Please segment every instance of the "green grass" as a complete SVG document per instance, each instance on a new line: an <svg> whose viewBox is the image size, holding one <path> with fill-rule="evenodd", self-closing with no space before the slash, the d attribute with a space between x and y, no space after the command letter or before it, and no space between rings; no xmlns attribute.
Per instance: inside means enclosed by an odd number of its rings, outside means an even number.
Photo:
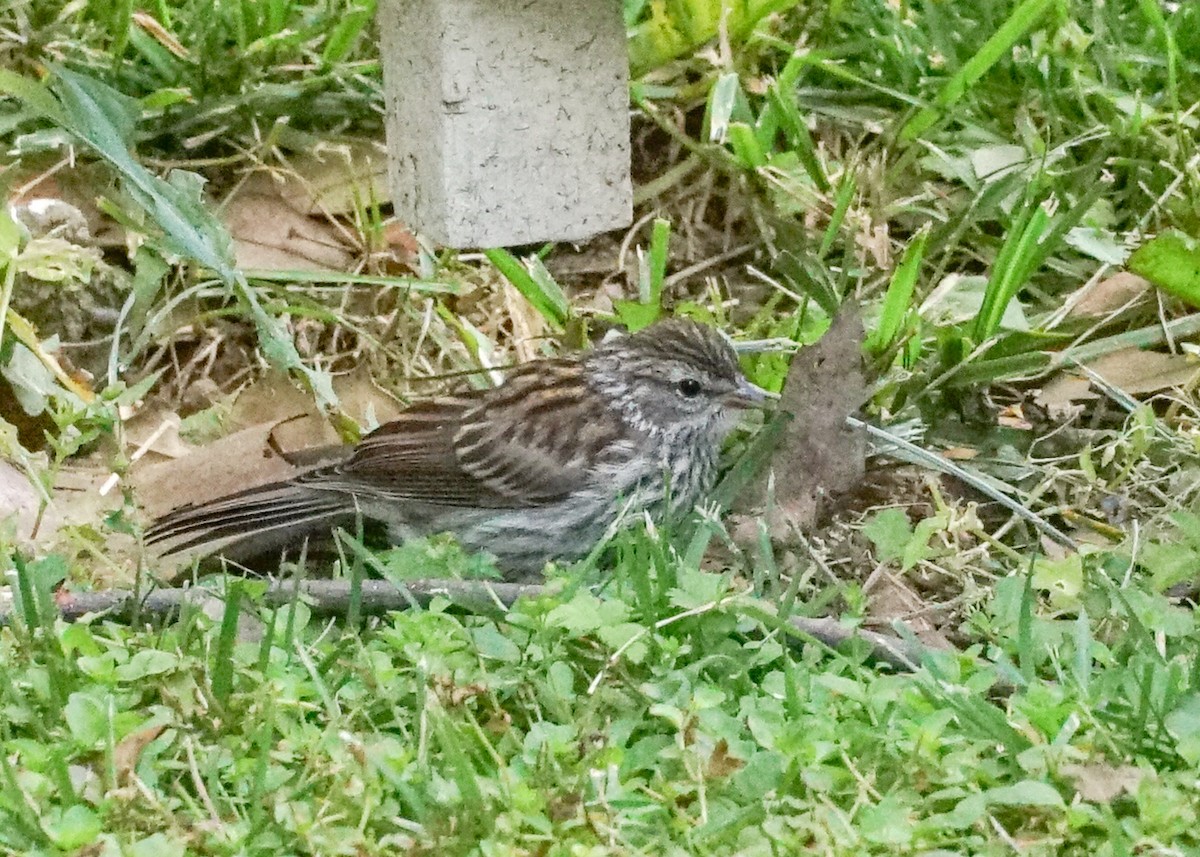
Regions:
<svg viewBox="0 0 1200 857"><path fill-rule="evenodd" d="M231 623L194 614L160 630L136 632L111 624L40 624L32 635L16 627L2 641L7 776L0 783L0 804L11 820L0 833L0 845L19 854L62 853L95 842L192 854L383 853L410 846L423 852L664 853L673 848L699 854L795 852L882 854L945 848L961 853L1002 853L1015 840L1040 853L1083 854L1103 840L1114 854L1195 846L1197 630L1191 613L1140 592L1119 592L1106 582L1124 570L1092 567L1077 618L1041 617L1035 589L1017 576L1003 581L990 606L972 618L982 657L938 655L912 675L895 675L752 620L754 600L719 577L659 561L649 542L629 547L677 583L652 604L640 606L634 582L621 573L600 598L585 591L520 604L499 619L457 616L440 607L393 617L360 632L310 620L303 603L269 615L262 643L235 643ZM1103 781L1129 761L1143 779L1129 792L1107 799L1073 800L1079 780Z"/></svg>
<svg viewBox="0 0 1200 857"><path fill-rule="evenodd" d="M488 615L465 615L442 604L374 620L318 622L303 603L269 611L256 584L218 584L226 608L153 628L53 620L52 588L87 589L113 577L96 548L137 519L131 506L48 557L12 553L16 621L0 633L0 849L11 854L846 854L1199 854L1200 635L1193 615L1200 481L1195 387L1131 395L1109 381L1067 414L1043 412L1036 393L1060 371L1130 346L1186 354L1200 335L1194 241L1200 226L1200 187L1192 161L1200 78L1200 13L1194 3L1169 12L1152 1L733 3L722 34L720 4L699 0L624 4L631 35L640 229L628 240L637 270L580 277L555 266L568 252L551 246L532 256L421 254L402 279L364 259L355 274L318 281L299 275L245 278L231 268L216 205L245 169L281 168L316 141L379 134L380 84L368 3L192 1L166 4L11 3L0 12L0 141L15 159L0 181L13 188L47 172L79 177L140 246L96 261L72 244L48 244L0 221L0 283L7 314L0 368L38 424L7 405L5 451L36 479L92 451L120 470L126 463L100 446L142 398L183 407L171 379L198 352L257 355L308 384L345 436L356 432L326 380L359 361L383 384L408 393L407 377L473 371L509 360L514 329L584 340L591 320L641 325L667 311L707 318L740 335L812 343L845 301L863 305L871 392L865 416L931 450L953 452L968 475L1070 535L1075 550L1046 542L1028 520L925 470L909 477L879 459L869 467L875 493L801 541L757 527L749 545L709 522L676 546L635 533L604 564L563 571L552 594ZM48 283L68 297L105 285L125 308L91 387L50 364L54 318L38 332L22 316ZM897 674L853 644L837 652L793 632L786 617L834 615L849 626L896 618L931 625L958 647ZM1162 290L1159 297L1080 320L1063 309L1126 264ZM446 545L432 543L371 560L356 552L337 572L358 581L366 568L479 570ZM369 248L383 216L373 202L343 222ZM778 389L787 357L746 357L755 381ZM918 603L887 611L876 569L899 580ZM238 642L238 603L266 622L261 642ZM150 13L184 49L181 57L134 12ZM178 163L209 180L207 200L194 179L149 166ZM185 417L217 425L222 404Z"/></svg>

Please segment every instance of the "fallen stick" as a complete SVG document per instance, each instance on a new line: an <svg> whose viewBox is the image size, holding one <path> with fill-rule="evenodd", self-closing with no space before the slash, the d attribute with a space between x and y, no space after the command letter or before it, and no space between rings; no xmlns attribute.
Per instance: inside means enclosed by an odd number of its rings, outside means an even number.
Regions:
<svg viewBox="0 0 1200 857"><path fill-rule="evenodd" d="M470 613L495 615L508 609L521 598L543 596L549 589L543 585L433 579L415 580L401 585L379 580L362 580L359 598L360 615L377 615L427 606L439 596ZM135 615L142 620L163 620L175 615L186 604L202 607L220 599L220 592L201 587L152 589L135 605L133 591L121 589L79 593L58 592L53 599L60 618L72 623L90 615L101 615L111 620L131 622ZM867 643L874 658L901 670L913 670L930 651L916 642L861 629L845 627L833 618L792 617L787 618L789 630L834 648L854 639ZM282 607L300 597L316 617L334 617L348 615L354 597L350 580L309 580L300 582L279 581L269 584L261 602L268 607ZM0 626L9 625L15 616L12 607L0 608Z"/></svg>

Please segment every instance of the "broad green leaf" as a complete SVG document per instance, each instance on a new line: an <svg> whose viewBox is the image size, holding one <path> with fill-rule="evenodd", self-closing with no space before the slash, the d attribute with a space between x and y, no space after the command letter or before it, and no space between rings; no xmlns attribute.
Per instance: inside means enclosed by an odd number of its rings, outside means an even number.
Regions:
<svg viewBox="0 0 1200 857"><path fill-rule="evenodd" d="M654 323L662 315L659 305L629 300L616 300L614 304L615 313L625 327L631 332L636 332Z"/></svg>
<svg viewBox="0 0 1200 857"><path fill-rule="evenodd" d="M1130 257L1128 265L1129 269L1165 291L1194 307L1200 307L1200 248L1194 240L1177 232L1168 232L1160 235L1139 247Z"/></svg>
<svg viewBox="0 0 1200 857"><path fill-rule="evenodd" d="M147 649L136 653L128 662L117 667L114 673L119 680L129 682L138 681L147 677L160 674L175 669L180 661L173 652L151 649Z"/></svg>
<svg viewBox="0 0 1200 857"><path fill-rule="evenodd" d="M1200 694L1193 693L1187 696L1180 705L1168 714L1165 720L1166 729L1176 741L1176 750L1187 763L1194 766L1200 764Z"/></svg>
<svg viewBox="0 0 1200 857"><path fill-rule="evenodd" d="M672 605L685 610L698 608L718 601L728 590L728 581L724 576L691 569L681 569L678 578L678 587L670 590L668 596Z"/></svg>
<svg viewBox="0 0 1200 857"><path fill-rule="evenodd" d="M63 711L64 718L71 735L80 746L91 747L105 738L109 733L108 712L110 699L99 687L86 691L76 691L69 696Z"/></svg>
<svg viewBox="0 0 1200 857"><path fill-rule="evenodd" d="M83 804L75 804L67 808L59 817L44 822L43 826L46 833L58 848L69 852L73 852L93 844L102 831L101 820L93 810Z"/></svg>
<svg viewBox="0 0 1200 857"><path fill-rule="evenodd" d="M547 670L547 684L554 696L561 700L568 701L574 699L576 695L574 688L574 674L570 666L562 661L554 661Z"/></svg>
<svg viewBox="0 0 1200 857"><path fill-rule="evenodd" d="M1061 794L1051 785L1040 781L1026 780L1009 785L993 788L983 793L989 805L1010 806L1027 806L1061 808L1064 804Z"/></svg>
<svg viewBox="0 0 1200 857"><path fill-rule="evenodd" d="M875 546L877 559L884 561L899 559L904 554L905 548L912 537L913 531L907 514L900 508L888 508L875 513L863 528L863 532Z"/></svg>
<svg viewBox="0 0 1200 857"><path fill-rule="evenodd" d="M616 600L602 600L589 591L581 590L574 595L571 600L552 609L547 616L547 623L553 627L562 628L576 637L592 633L603 627L624 623L629 618L629 607L624 602Z"/></svg>
<svg viewBox="0 0 1200 857"><path fill-rule="evenodd" d="M518 646L509 638L503 635L494 624L489 624L473 629L472 634L476 647L482 657L494 659L507 663L518 663L521 659L521 652Z"/></svg>
<svg viewBox="0 0 1200 857"><path fill-rule="evenodd" d="M24 411L31 416L36 416L45 412L51 399L66 395L67 391L58 384L53 372L28 349L23 344L14 344L9 361L0 367L0 373L8 382L14 395Z"/></svg>
<svg viewBox="0 0 1200 857"><path fill-rule="evenodd" d="M878 804L865 806L855 818L856 826L868 842L898 848L906 846L911 842L914 832L913 827L912 810L895 796L886 796Z"/></svg>

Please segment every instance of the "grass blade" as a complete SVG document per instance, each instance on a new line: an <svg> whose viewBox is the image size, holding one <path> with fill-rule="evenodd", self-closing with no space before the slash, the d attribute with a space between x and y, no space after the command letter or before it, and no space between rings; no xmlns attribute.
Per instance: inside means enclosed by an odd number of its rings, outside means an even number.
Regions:
<svg viewBox="0 0 1200 857"><path fill-rule="evenodd" d="M924 107L904 125L900 132L900 140L908 142L917 138L939 121L946 109L957 103L976 81L980 79L1019 39L1038 22L1047 9L1054 5L1054 0L1025 0L1013 10L1008 18L980 48L946 83L936 96L932 105Z"/></svg>
<svg viewBox="0 0 1200 857"><path fill-rule="evenodd" d="M569 307L567 299L561 288L554 280L539 259L531 258L524 264L506 250L499 248L485 250L485 255L500 272L534 307L555 329L561 330L569 317Z"/></svg>
<svg viewBox="0 0 1200 857"><path fill-rule="evenodd" d="M1005 311L1032 272L1038 260L1037 247L1052 222L1048 204L1034 202L1031 198L1025 210L1014 223L997 257L987 284L980 310L975 323L973 335L976 342L983 342L991 338L999 329Z"/></svg>
<svg viewBox="0 0 1200 857"><path fill-rule="evenodd" d="M213 654L213 662L210 681L212 693L217 700L223 704L227 702L233 686L233 649L236 641L242 591L241 582L234 580L228 580L226 591L225 607L219 631L216 649Z"/></svg>
<svg viewBox="0 0 1200 857"><path fill-rule="evenodd" d="M878 324L863 346L871 354L878 355L888 350L894 343L899 335L910 310L916 283L930 232L927 227L920 231L909 244L899 265L893 275L885 294Z"/></svg>
<svg viewBox="0 0 1200 857"><path fill-rule="evenodd" d="M648 273L641 294L642 302L661 308L661 297L668 260L669 243L671 228L670 221L658 217L653 223L649 253L649 266L645 269Z"/></svg>

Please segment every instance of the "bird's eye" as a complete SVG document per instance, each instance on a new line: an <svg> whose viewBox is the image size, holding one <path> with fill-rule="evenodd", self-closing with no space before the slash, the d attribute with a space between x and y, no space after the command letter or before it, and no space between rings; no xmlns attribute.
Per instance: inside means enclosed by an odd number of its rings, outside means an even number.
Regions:
<svg viewBox="0 0 1200 857"><path fill-rule="evenodd" d="M701 391L701 385L699 381L693 378L684 378L678 384L678 390L684 396L689 398L697 396Z"/></svg>

